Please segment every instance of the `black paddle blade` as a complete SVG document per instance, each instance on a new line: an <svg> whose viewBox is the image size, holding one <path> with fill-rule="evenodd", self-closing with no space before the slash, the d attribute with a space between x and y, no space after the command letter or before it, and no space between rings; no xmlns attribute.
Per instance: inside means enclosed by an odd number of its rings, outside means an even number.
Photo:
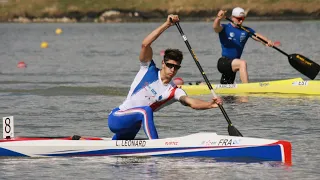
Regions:
<svg viewBox="0 0 320 180"><path fill-rule="evenodd" d="M232 125L229 125L228 128L228 132L230 136L242 136L240 137L244 136Z"/></svg>
<svg viewBox="0 0 320 180"><path fill-rule="evenodd" d="M298 54L292 54L288 56L290 65L300 72L309 78L313 80L318 74L320 70L320 65L314 62L308 58L302 55Z"/></svg>

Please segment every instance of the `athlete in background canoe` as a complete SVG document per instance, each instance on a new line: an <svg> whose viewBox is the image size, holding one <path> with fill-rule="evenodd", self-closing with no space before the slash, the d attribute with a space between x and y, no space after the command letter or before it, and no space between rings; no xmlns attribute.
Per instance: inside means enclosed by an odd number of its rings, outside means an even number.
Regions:
<svg viewBox="0 0 320 180"><path fill-rule="evenodd" d="M140 59L140 69L131 85L129 92L125 101L118 107L112 110L108 118L108 124L111 131L115 134L112 139L115 140L130 140L135 138L142 125L145 133L149 139L158 139L158 134L154 123L153 112L157 111L165 106L169 105L177 100L182 104L190 107L194 109L209 109L218 107L218 104L222 104L221 98L214 98L209 102L194 98L188 97L184 91L176 86L172 80L181 66L181 62L183 58L182 52L177 49L166 49L161 65L161 69L157 68L153 59L153 52L151 45L164 31L174 24L170 22L170 17L175 22L179 21L178 15L168 15L166 22L158 27L147 36L145 38L142 43L139 59Z"/></svg>
<svg viewBox="0 0 320 180"><path fill-rule="evenodd" d="M247 41L250 36L249 33L239 28L232 23L226 24L220 24L221 19L224 19L226 11L220 10L217 15L215 19L213 24L213 28L216 33L219 33L219 37L222 49L222 57L218 60L217 67L219 71L222 75L220 82L222 84L233 84L236 76L236 72L239 71L240 73L240 78L243 83L248 83L248 78L247 65L245 60L240 59L245 45ZM239 7L235 7L232 12L232 21L237 24L242 24L245 19L246 15L244 10ZM253 29L246 27L250 31L268 42L267 46L271 47L274 45L272 41L261 35L255 32ZM251 36L254 40L262 42L257 37Z"/></svg>

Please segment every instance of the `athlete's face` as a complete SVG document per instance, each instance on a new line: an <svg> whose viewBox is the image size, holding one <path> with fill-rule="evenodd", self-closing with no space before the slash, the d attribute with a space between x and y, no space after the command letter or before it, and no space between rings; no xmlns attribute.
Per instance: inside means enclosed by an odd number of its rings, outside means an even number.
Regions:
<svg viewBox="0 0 320 180"><path fill-rule="evenodd" d="M162 69L164 70L165 74L167 77L168 78L172 79L176 74L178 70L181 67L179 63L173 60L170 60L169 58L169 60L165 62L163 60L162 63Z"/></svg>
<svg viewBox="0 0 320 180"><path fill-rule="evenodd" d="M245 17L238 17L232 16L232 19L234 23L238 24L242 24L245 19Z"/></svg>

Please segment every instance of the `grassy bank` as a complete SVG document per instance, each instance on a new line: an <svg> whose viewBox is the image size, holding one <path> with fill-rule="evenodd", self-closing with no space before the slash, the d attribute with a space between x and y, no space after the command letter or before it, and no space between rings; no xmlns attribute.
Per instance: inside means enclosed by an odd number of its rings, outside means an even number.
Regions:
<svg viewBox="0 0 320 180"><path fill-rule="evenodd" d="M120 10L129 11L150 12L148 13L158 12L159 16L163 16L169 13L175 13L193 16L209 15L214 16L217 10L222 9L230 10L236 6L240 6L247 10L250 10L250 15L259 16L279 16L283 15L304 16L311 16L320 18L320 0L214 0L149 0L0 0L0 20L3 21L17 17L40 18L48 17L91 16L93 17L101 15L104 11L113 9Z"/></svg>

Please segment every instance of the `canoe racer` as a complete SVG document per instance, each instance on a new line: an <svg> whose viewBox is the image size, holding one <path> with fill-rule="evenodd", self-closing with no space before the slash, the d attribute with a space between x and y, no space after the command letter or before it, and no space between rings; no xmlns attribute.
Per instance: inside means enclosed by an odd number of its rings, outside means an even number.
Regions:
<svg viewBox="0 0 320 180"><path fill-rule="evenodd" d="M124 102L118 107L112 110L108 117L108 125L110 130L115 134L112 139L115 140L133 140L142 126L146 135L150 139L158 139L158 134L154 122L153 113L168 105L178 101L183 105L188 106L194 109L199 110L217 108L218 104L222 104L221 98L214 98L209 102L198 99L189 97L184 91L176 86L172 79L177 73L181 66L183 55L181 51L177 49L166 49L161 64L161 69L158 69L153 59L153 52L151 45L163 32L179 20L178 15L168 15L166 22L159 26L143 39L139 58L140 60L140 69L136 75L132 83L128 94ZM171 17L172 23L170 20Z"/></svg>
<svg viewBox="0 0 320 180"><path fill-rule="evenodd" d="M225 18L226 11L220 10L217 15L213 23L213 28L215 32L219 34L220 41L222 50L222 57L218 61L217 66L218 70L222 75L220 82L222 84L233 84L236 76L236 72L239 71L240 73L240 78L242 83L248 83L249 79L248 76L246 60L240 59L245 45L249 37L252 37L254 40L262 42L256 37L252 36L247 32L239 28L233 23L225 24L220 24L221 19ZM232 12L232 21L240 25L244 22L246 15L245 10L239 7L235 7ZM270 47L274 46L273 42L260 34L256 33L252 28L246 27L249 31L268 42L266 45Z"/></svg>

